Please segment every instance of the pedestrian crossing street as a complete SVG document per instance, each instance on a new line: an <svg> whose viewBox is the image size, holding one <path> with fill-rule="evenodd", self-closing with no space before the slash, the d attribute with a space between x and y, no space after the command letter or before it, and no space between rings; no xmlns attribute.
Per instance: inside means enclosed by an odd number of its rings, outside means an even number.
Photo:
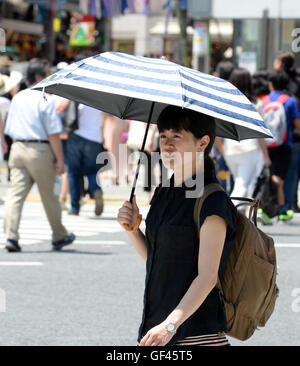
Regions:
<svg viewBox="0 0 300 366"><path fill-rule="evenodd" d="M129 245L128 237L123 235L125 231L118 223L116 218L121 202L118 204L105 205L104 211L99 218L94 215L94 204L85 204L82 208L79 216L71 216L65 211L63 211L63 223L69 232L75 233L76 239L73 245L91 245L108 247ZM40 244L44 246L45 244L50 245L51 241L51 230L48 222L41 202L26 201L24 205L22 215L19 232L20 236L19 244L22 246L27 246ZM300 234L299 230L300 224L300 214L295 214L294 218L290 224L276 224L275 220L272 227L258 225L262 230L273 238L275 242L275 247L280 248L300 248ZM4 205L0 205L0 250L5 247L6 237L3 230L4 209ZM148 210L150 206L140 206L140 211L145 219ZM143 219L140 227L144 232L145 228L145 223Z"/></svg>
<svg viewBox="0 0 300 366"><path fill-rule="evenodd" d="M82 245L113 246L123 246L129 244L122 234L124 230L118 223L116 219L119 207L115 205L106 205L104 211L100 217L94 216L94 205L90 204L86 204L82 208L79 216L71 216L65 211L63 211L63 223L69 232L73 232L76 236L75 245ZM19 232L20 236L19 243L21 247L39 244L50 244L51 240L51 229L44 211L41 202L36 202L26 201L23 208ZM3 230L4 206L0 205L0 249L5 248L6 237ZM144 221L142 221L141 228L144 229Z"/></svg>

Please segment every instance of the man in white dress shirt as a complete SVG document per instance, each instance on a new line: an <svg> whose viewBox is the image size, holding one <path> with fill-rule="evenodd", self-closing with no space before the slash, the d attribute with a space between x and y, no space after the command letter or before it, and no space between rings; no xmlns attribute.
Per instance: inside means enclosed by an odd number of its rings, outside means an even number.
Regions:
<svg viewBox="0 0 300 366"><path fill-rule="evenodd" d="M12 100L5 127L5 134L9 135L13 140L8 164L11 170L10 179L11 183L6 200L4 220L4 230L7 238L6 249L10 252L20 251L18 231L24 202L33 184L37 183L42 202L52 231L52 246L54 250L59 250L64 246L72 243L76 236L72 233L68 233L62 222L61 209L58 197L54 193L55 175L64 173L64 159L61 142L59 135L62 131L61 120L58 118L52 97L44 100L41 92L28 88L16 94ZM28 70L28 81L34 85L46 77L49 66L44 60L38 60L30 63Z"/></svg>

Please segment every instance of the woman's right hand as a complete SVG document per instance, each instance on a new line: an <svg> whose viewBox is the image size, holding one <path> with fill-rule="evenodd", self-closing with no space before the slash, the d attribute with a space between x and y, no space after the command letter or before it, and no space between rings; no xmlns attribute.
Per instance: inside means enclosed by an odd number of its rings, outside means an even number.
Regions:
<svg viewBox="0 0 300 366"><path fill-rule="evenodd" d="M131 204L129 201L125 201L122 207L119 209L117 219L118 222L121 226L126 227L133 228L136 223L138 219L139 213L139 209L136 203L136 197L134 194L133 199Z"/></svg>

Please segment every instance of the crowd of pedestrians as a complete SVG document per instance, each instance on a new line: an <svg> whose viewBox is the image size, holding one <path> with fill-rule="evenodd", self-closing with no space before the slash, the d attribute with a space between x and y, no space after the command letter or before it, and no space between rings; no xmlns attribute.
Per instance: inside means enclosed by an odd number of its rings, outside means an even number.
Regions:
<svg viewBox="0 0 300 366"><path fill-rule="evenodd" d="M95 216L101 216L104 207L102 190L98 173L102 166L96 162L98 154L104 151L104 139L103 128L105 120L116 118L86 105L76 103L54 95L47 95L43 99L40 92L30 88L54 71L45 59L34 59L29 62L24 83L22 73L18 80L10 73L0 75L4 85L1 89L0 106L0 127L1 149L4 159L7 160L9 187L5 201L4 224L4 230L6 237L6 249L10 252L17 252L22 250L19 244L19 227L23 205L34 183L37 185L48 220L52 230L52 246L54 250L59 250L64 246L72 243L75 239L75 235L68 232L62 223L62 210L66 208L67 195L70 195L69 215L79 215L82 199L86 192L95 200ZM58 179L62 181L60 192L56 192L55 185ZM85 188L85 179L88 184Z"/></svg>
<svg viewBox="0 0 300 366"><path fill-rule="evenodd" d="M252 76L247 70L235 67L229 62L223 62L218 65L216 75L229 81L245 94L267 124L281 121L286 128L280 141L260 139L256 140L246 140L239 142L227 139L216 138L215 150L214 154L218 173L218 177L223 186L232 197L246 197L253 198L256 185L263 169L268 168L272 180L277 188L278 220L282 222L289 221L293 218L294 212L299 212L297 193L300 174L300 113L299 109L300 97L300 84L295 67L295 56L289 52L281 52L274 61L273 70L259 70ZM258 218L265 226L274 224L270 216L260 208L258 212ZM241 212L245 212L244 208L240 207ZM274 109L273 114L269 111Z"/></svg>
<svg viewBox="0 0 300 366"><path fill-rule="evenodd" d="M1 148L4 159L8 161L8 178L10 185L6 202L4 226L7 241L6 248L10 251L20 251L18 231L23 204L33 184L37 184L48 219L53 232L52 243L54 249L59 249L75 240L75 235L67 231L61 220L61 211L67 208L68 193L70 197L69 215L78 215L86 192L95 200L95 215L100 216L104 208L103 195L98 172L104 166L96 163L98 154L108 150L114 157L114 165L111 176L112 182L118 185L123 175L129 184L128 166L123 168L119 161L119 143L127 143L128 152L139 149L129 145L130 135L137 133L138 129L134 128L134 121L124 121L93 108L53 95L47 95L46 100L40 97L40 92L31 90L30 87L55 71L46 60L34 59L28 63L26 78L18 72L5 72L1 69L0 78L0 130ZM272 144L264 139L248 139L240 142L217 137L211 155L215 161L218 179L229 195L236 197L253 197L255 187L263 169L267 168L277 189L278 221L288 221L292 219L294 212L299 212L297 193L300 171L300 86L299 75L295 68L295 59L292 53L282 52L274 61L273 70L258 70L253 76L245 69L235 67L231 62L220 62L214 75L229 81L245 94L264 119L269 105L275 102L281 104L286 126L286 131L281 141ZM152 125L146 145L144 158L145 170L144 190L149 193L150 201L152 188L156 184L154 176L154 162L151 158L151 152L159 152L159 137L156 127ZM260 208L258 217L263 224L272 224L273 220ZM54 186L57 175L61 175L62 186L58 197L54 192ZM141 143L141 136L135 136L136 141ZM241 205L240 210L245 214L245 208ZM56 70L67 65L57 65ZM161 175L163 166L159 160Z"/></svg>

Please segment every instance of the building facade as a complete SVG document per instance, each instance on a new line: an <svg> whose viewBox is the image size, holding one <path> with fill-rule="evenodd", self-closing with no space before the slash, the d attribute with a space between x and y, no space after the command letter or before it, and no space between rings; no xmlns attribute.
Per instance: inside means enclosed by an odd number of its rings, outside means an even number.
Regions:
<svg viewBox="0 0 300 366"><path fill-rule="evenodd" d="M84 49L100 52L111 50L139 55L157 57L167 55L176 62L182 62L183 56L181 24L175 9L178 0L134 0L128 1L80 0L3 0L0 4L0 28L5 29L7 44L20 55L22 59L45 56L54 61L58 61L67 56L71 61L73 55ZM218 62L225 59L231 60L237 65L248 67L251 72L259 68L271 68L275 56L282 50L288 50L295 53L297 65L300 65L300 13L299 0L253 0L249 2L237 0L188 0L179 2L184 19L185 45L189 61L189 65L206 72L213 72ZM92 16L92 43L70 43L71 28L87 16ZM91 7L91 3L99 5L97 9ZM78 34L78 39L83 32L82 28ZM112 4L119 4L119 8L113 7ZM122 4L126 4L128 8L121 8Z"/></svg>

